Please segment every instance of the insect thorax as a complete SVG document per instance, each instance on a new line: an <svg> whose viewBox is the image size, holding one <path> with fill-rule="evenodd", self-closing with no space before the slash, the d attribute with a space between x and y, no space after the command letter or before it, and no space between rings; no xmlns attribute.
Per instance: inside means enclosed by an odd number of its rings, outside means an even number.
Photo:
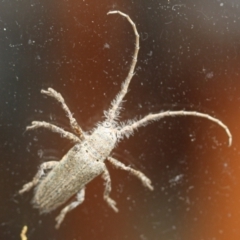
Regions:
<svg viewBox="0 0 240 240"><path fill-rule="evenodd" d="M109 155L115 146L117 141L117 138L114 129L101 126L98 126L86 140L83 144L90 153L96 158L101 161L104 161Z"/></svg>

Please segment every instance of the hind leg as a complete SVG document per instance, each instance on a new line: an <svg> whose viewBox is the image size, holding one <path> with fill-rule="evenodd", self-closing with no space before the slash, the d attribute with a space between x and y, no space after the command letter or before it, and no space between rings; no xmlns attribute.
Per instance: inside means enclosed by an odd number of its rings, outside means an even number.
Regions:
<svg viewBox="0 0 240 240"><path fill-rule="evenodd" d="M19 194L21 194L25 192L30 190L32 187L36 186L41 178L41 177L45 175L44 170L50 170L54 168L59 162L57 161L48 161L50 162L45 162L41 164L39 169L37 173L31 182L28 183L24 185L22 189L19 192Z"/></svg>
<svg viewBox="0 0 240 240"><path fill-rule="evenodd" d="M64 219L66 214L70 211L75 208L83 202L85 198L85 188L82 189L78 192L76 196L77 200L76 201L72 201L71 203L61 210L60 214L56 217L56 218L57 224L56 222L55 228L59 228Z"/></svg>
<svg viewBox="0 0 240 240"><path fill-rule="evenodd" d="M109 195L110 195L111 189L111 180L110 175L106 167L105 167L104 171L102 175L102 179L103 178L105 182L104 181L105 185L104 196L103 196L105 201L106 201L111 208L116 212L118 212L118 208L116 206L116 202L112 199L111 199Z"/></svg>

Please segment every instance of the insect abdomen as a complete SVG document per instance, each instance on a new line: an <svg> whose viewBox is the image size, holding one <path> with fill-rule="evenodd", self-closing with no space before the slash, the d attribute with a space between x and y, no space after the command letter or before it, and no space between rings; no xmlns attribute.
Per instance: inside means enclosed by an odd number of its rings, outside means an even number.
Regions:
<svg viewBox="0 0 240 240"><path fill-rule="evenodd" d="M35 207L39 209L42 213L51 211L63 204L67 201L74 195L78 192L90 181L97 176L103 172L104 164L103 162L97 161L81 148L77 153L73 154L74 148L72 148L63 158L59 163L39 184L36 188L36 191L33 199L33 203Z"/></svg>

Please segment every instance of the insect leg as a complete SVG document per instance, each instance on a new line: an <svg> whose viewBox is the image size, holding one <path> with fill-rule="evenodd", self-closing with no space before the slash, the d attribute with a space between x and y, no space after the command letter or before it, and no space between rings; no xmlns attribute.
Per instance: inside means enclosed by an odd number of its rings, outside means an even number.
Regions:
<svg viewBox="0 0 240 240"><path fill-rule="evenodd" d="M61 137L66 138L75 143L78 143L82 141L78 138L78 137L71 133L67 131L66 131L59 127L52 124L48 123L44 121L33 121L31 126L29 126L25 129L27 130L31 130L39 128L46 128L53 132L55 132L61 135Z"/></svg>
<svg viewBox="0 0 240 240"><path fill-rule="evenodd" d="M30 190L33 187L37 185L42 176L46 175L45 174L44 170L50 170L54 168L59 162L57 161L47 161L49 162L45 162L41 164L39 169L37 173L34 177L32 181L24 185L22 189L19 192L19 194L21 194L25 192Z"/></svg>
<svg viewBox="0 0 240 240"><path fill-rule="evenodd" d="M73 116L73 115L66 104L64 100L64 99L61 94L57 92L53 89L52 88L48 88L48 90L41 90L41 93L44 94L45 94L56 99L59 103L60 102L62 107L70 121L70 123L71 127L76 134L82 139L84 139L84 133L80 126L78 124L76 120Z"/></svg>
<svg viewBox="0 0 240 240"><path fill-rule="evenodd" d="M111 107L107 113L106 112L107 121L111 122L115 120L114 119L118 117L119 113L119 108L122 102L122 100L126 94L131 80L134 75L134 72L137 61L139 49L140 49L139 44L139 35L135 24L128 15L119 11L111 11L106 14L119 14L127 19L128 21L131 25L133 29L135 36L135 48L133 57L129 72L126 78L121 87L121 89L117 96L113 101L111 104Z"/></svg>
<svg viewBox="0 0 240 240"><path fill-rule="evenodd" d="M143 185L151 190L153 190L153 186L151 184L151 180L148 178L141 172L129 167L124 165L124 164L117 160L111 157L108 157L107 160L117 168L127 171L134 175L135 177L139 178L142 182Z"/></svg>
<svg viewBox="0 0 240 240"><path fill-rule="evenodd" d="M70 211L75 208L83 202L85 198L85 188L84 188L82 189L77 193L76 198L77 198L76 201L72 201L71 203L61 210L60 214L57 216L55 220L57 221L56 226L55 224L55 228L59 229L60 225L64 219L66 214Z"/></svg>
<svg viewBox="0 0 240 240"><path fill-rule="evenodd" d="M104 199L112 209L116 212L118 212L118 208L116 206L116 202L112 199L109 197L111 190L111 179L108 171L106 167L102 175L103 180L104 178L105 183L104 198Z"/></svg>
<svg viewBox="0 0 240 240"><path fill-rule="evenodd" d="M134 130L135 130L139 127L145 126L148 124L152 123L153 121L157 121L165 117L184 116L191 116L205 118L213 122L214 122L224 129L228 136L229 140L229 147L232 143L232 136L229 129L228 128L225 124L218 119L211 116L207 114L202 113L193 111L187 111L181 110L183 111L168 111L155 114L150 114L141 119L137 121L133 121L132 124L127 125L123 127L118 131L119 136L124 136L124 135L128 137L129 135L133 134Z"/></svg>

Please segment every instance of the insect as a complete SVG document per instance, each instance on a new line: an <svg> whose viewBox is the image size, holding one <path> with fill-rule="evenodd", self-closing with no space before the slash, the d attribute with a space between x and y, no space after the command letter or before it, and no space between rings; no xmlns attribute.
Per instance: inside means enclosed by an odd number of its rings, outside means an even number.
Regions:
<svg viewBox="0 0 240 240"><path fill-rule="evenodd" d="M19 192L21 194L35 187L35 193L32 201L35 208L38 208L41 213L47 213L52 211L67 202L73 196L77 197L63 208L56 219L56 228L58 228L64 219L66 214L84 201L85 191L86 185L93 179L101 174L105 184L105 189L103 194L103 198L114 211L118 212L115 201L110 197L111 187L111 179L104 161L108 161L115 167L127 171L131 174L139 179L146 188L153 191L152 181L141 172L125 165L110 155L117 143L121 141L124 137L128 137L133 134L135 130L152 122L157 121L165 117L182 116L192 116L205 118L221 126L226 132L228 136L230 146L232 141L232 136L227 126L217 119L207 114L190 111L167 111L148 115L139 120L135 120L119 123L118 118L119 118L123 99L126 94L136 66L139 49L139 35L135 24L128 15L119 11L111 11L107 14L118 14L126 18L131 25L135 35L135 49L129 72L126 79L123 83L120 91L116 97L112 102L109 110L104 112L105 120L97 124L95 128L89 133L84 132L79 125L63 99L62 95L51 88L47 90L41 90L41 93L51 97L59 102L70 122L70 125L73 133L66 131L62 128L44 121L33 121L31 125L27 127L27 131L39 128L45 128L51 131L59 134L63 137L73 142L74 146L66 153L60 161L51 161L42 163L32 181L24 185Z"/></svg>

